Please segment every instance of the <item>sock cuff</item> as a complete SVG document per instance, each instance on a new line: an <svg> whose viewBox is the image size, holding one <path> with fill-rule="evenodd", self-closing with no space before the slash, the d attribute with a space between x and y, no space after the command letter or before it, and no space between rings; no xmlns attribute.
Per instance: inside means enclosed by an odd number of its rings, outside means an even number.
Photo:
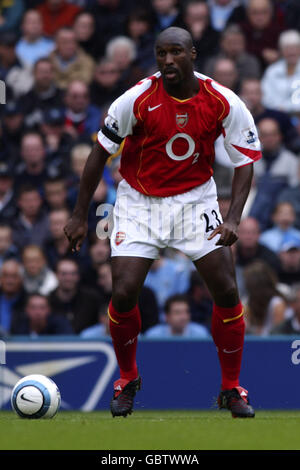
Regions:
<svg viewBox="0 0 300 470"><path fill-rule="evenodd" d="M139 313L139 308L137 303L134 308L127 312L125 312L119 313L114 307L112 303L112 301L110 301L108 308L108 315L111 321L116 324L120 323L123 319L133 316Z"/></svg>
<svg viewBox="0 0 300 470"><path fill-rule="evenodd" d="M222 323L227 323L232 321L237 320L242 317L244 312L243 310L243 306L241 302L239 302L236 306L228 308L223 307L219 307L215 303L213 307L213 312L224 322Z"/></svg>

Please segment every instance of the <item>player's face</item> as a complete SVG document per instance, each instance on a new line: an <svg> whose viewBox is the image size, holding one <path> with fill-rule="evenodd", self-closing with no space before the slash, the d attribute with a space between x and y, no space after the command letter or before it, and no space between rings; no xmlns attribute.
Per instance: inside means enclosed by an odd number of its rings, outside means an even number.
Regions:
<svg viewBox="0 0 300 470"><path fill-rule="evenodd" d="M183 44L178 43L159 43L156 47L156 59L159 70L161 73L165 83L174 85L182 82L193 70L193 62L195 55L193 48L190 50L186 48Z"/></svg>

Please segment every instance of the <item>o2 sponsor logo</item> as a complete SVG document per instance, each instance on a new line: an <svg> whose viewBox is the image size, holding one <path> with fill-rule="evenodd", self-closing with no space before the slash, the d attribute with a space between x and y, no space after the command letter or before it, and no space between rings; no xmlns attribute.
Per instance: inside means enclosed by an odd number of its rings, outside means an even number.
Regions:
<svg viewBox="0 0 300 470"><path fill-rule="evenodd" d="M180 161L185 160L193 155L193 159L192 164L193 164L197 162L199 157L199 153L198 152L194 153L195 147L195 143L191 136L185 133L177 133L167 142L166 147L166 152L168 156L172 159L176 161ZM185 154L181 155L177 155L173 152L173 148L172 147L174 142L179 138L184 140L188 143L188 148Z"/></svg>

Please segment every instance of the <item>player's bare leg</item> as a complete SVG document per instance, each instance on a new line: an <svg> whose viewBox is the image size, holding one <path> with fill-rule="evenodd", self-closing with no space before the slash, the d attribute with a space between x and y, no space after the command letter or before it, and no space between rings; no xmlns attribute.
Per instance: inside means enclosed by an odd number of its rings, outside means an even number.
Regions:
<svg viewBox="0 0 300 470"><path fill-rule="evenodd" d="M136 361L137 338L141 328L141 321L139 309L137 304L140 291L153 260L139 257L117 257L112 257L112 280L113 284L112 293L112 298L108 309L110 330L117 359L120 369L120 379L114 383L114 394L111 404L111 410L113 417L118 416L126 416L132 412L134 398L137 390L141 388L141 379L138 372Z"/></svg>
<svg viewBox="0 0 300 470"><path fill-rule="evenodd" d="M212 321L212 335L218 351L222 374L222 389L218 399L219 408L228 408L232 413L232 417L254 417L254 410L249 404L247 396L248 392L239 385L239 376L240 372L244 339L245 326L243 316L243 308L240 301L235 276L234 265L230 248L224 246L213 251L202 258L194 262L195 266L207 285L212 295L214 302Z"/></svg>

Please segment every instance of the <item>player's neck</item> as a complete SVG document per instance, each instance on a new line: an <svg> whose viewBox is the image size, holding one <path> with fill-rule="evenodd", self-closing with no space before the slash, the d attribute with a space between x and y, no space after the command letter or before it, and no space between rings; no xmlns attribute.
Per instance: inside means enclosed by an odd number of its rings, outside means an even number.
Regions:
<svg viewBox="0 0 300 470"><path fill-rule="evenodd" d="M199 83L197 78L193 75L190 79L186 80L181 83L173 85L164 83L164 88L169 95L180 100L183 100L191 98L197 94L199 90Z"/></svg>

